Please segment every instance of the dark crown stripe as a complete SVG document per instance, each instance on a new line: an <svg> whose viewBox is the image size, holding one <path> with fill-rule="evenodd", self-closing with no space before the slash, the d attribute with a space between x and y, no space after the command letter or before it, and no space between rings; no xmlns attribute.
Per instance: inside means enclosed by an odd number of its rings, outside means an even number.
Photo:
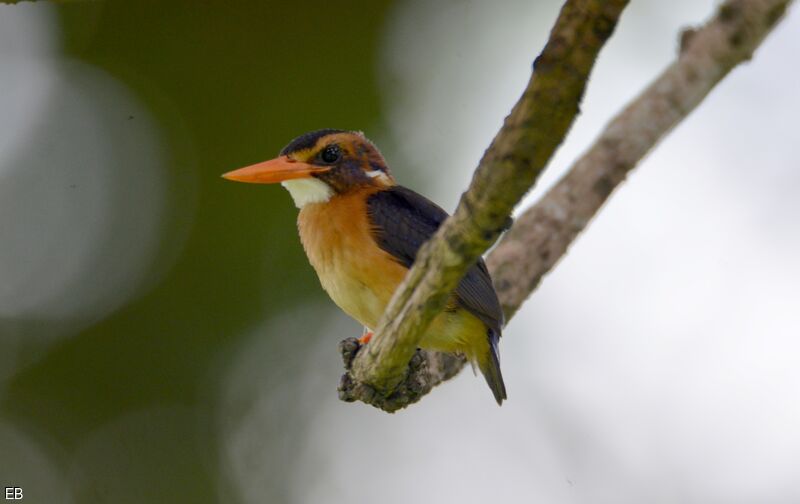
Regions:
<svg viewBox="0 0 800 504"><path fill-rule="evenodd" d="M281 150L280 155L285 155L313 147L319 139L327 135L337 133L344 133L346 130L334 129L322 129L314 131L302 135L294 139L285 147Z"/></svg>

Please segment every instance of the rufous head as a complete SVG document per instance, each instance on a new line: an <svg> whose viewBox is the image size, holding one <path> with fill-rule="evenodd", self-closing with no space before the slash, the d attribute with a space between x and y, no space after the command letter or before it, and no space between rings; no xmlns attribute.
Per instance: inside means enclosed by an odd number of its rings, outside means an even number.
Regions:
<svg viewBox="0 0 800 504"><path fill-rule="evenodd" d="M226 173L223 177L230 180L252 183L281 183L291 194L297 207L301 208L307 204L325 202L334 196L366 187L386 187L396 184L383 157L375 145L360 132L331 129L324 129L307 133L294 139L282 150L277 158Z"/></svg>

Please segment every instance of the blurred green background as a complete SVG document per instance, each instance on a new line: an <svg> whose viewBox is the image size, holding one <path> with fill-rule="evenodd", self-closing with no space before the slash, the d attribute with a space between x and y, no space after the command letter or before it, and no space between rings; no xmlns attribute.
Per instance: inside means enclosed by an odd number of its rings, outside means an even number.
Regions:
<svg viewBox="0 0 800 504"><path fill-rule="evenodd" d="M42 351L33 342L17 345L18 370L9 380L2 398L2 416L70 458L89 436L114 420L157 407L169 407L168 415L141 419L109 436L107 450L71 464L76 502L216 502L222 494L217 418L220 371L247 327L301 302L323 297L295 235L295 208L283 190L249 190L219 179L222 172L272 157L296 135L319 127L366 128L380 124L376 69L377 49L389 1L369 2L221 2L81 2L52 5L0 6L0 16L10 16L10 9L54 10L57 40L53 58L90 64L124 85L139 103L135 109L116 104L102 113L110 131L119 123L143 121L141 106L152 117L162 141L160 177L163 204L155 225L132 218L108 224L107 233L125 235L127 226L152 225L159 241L141 275L158 279L137 290L117 309ZM45 334L63 320L2 320L4 336L31 339L31 334ZM137 166L113 167L127 152L115 152L115 138L103 138L111 163L103 169L123 183L138 176ZM291 387L300 367L288 370L276 364L292 356L276 354L260 363L282 387ZM262 339L289 339L294 350L302 353L314 331L289 329L284 333L263 333ZM22 482L31 502L56 502L37 494L42 486L33 479ZM102 274L87 264L80 282L104 283ZM269 469L274 485L281 485L289 464L277 464ZM58 133L47 123L39 125L39 141ZM122 198L120 205L147 205L145 198ZM300 424L301 420L262 427L265 432ZM104 456L123 462L124 471L111 470ZM275 459L287 461L293 456L287 445ZM335 359L335 339L330 343L331 359ZM69 170L68 161L52 170ZM114 261L125 262L125 250ZM74 127L66 117L63 129ZM113 200L107 211L117 211Z"/></svg>

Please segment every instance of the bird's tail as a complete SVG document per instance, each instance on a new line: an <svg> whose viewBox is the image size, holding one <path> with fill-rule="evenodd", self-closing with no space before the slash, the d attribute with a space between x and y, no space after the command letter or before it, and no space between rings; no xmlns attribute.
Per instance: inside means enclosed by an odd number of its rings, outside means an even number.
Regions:
<svg viewBox="0 0 800 504"><path fill-rule="evenodd" d="M489 328L488 334L489 346L487 354L484 358L478 360L479 367L489 387L493 393L498 405L502 405L503 400L507 398L506 390L500 367L498 347L499 341L499 334Z"/></svg>

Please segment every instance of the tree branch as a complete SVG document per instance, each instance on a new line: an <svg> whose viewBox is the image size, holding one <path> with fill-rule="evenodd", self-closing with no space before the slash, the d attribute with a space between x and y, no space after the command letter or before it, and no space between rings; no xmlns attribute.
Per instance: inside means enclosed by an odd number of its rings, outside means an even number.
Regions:
<svg viewBox="0 0 800 504"><path fill-rule="evenodd" d="M504 312L509 319L555 264L631 169L677 124L688 115L735 66L750 59L754 51L782 17L791 0L728 0L702 28L682 32L679 57L637 98L609 123L592 147L571 168L566 175L532 207L524 212L487 259ZM464 194L455 215L420 254L420 258L395 296L379 335L380 345L368 344L340 385L340 398L347 401L361 400L390 412L415 402L442 381L456 375L463 366L465 360L419 350L408 373L406 367L416 345L418 332L435 314L464 271L496 236L499 221L524 191L509 175L520 171L531 184L559 142L575 113L582 90L569 96L577 101L564 113L570 119L561 118L564 129L553 133L543 147L540 136L520 132L543 120L546 126L551 116L529 112L528 120L517 121L526 114L524 107L553 107L562 102L548 95L531 93L545 60L548 73L559 62L543 58L551 45L560 47L558 58L569 58L570 52L564 45L577 39L558 36L561 24L567 22L569 1L562 11L547 46L537 62L531 83L484 157L469 190ZM605 37L598 37L594 55L613 29L616 17L605 11ZM584 83L594 57L584 67ZM403 377L401 386L396 386L398 373ZM509 186L514 194L504 194ZM624 2L615 12L618 17ZM345 359L346 369L352 360Z"/></svg>
<svg viewBox="0 0 800 504"><path fill-rule="evenodd" d="M434 237L421 248L412 267L392 299L372 340L353 361L352 374L355 381L368 384L384 396L389 395L406 376L408 364L427 326L442 309L461 278L506 227L511 211L533 184L547 162L563 139L577 113L589 74L599 51L612 32L627 0L566 0L544 49L534 64L534 72L525 91L481 160L468 191L464 193L454 214L444 222Z"/></svg>
<svg viewBox="0 0 800 504"><path fill-rule="evenodd" d="M712 89L737 65L750 59L755 50L783 15L791 0L730 0L721 5L714 18L697 30L685 30L681 35L681 48L677 59L631 103L609 123L594 144L571 168L564 177L533 206L518 218L515 226L507 233L487 260L504 311L509 317L513 315L545 275L566 252L569 246L629 172L665 135L699 105Z"/></svg>

